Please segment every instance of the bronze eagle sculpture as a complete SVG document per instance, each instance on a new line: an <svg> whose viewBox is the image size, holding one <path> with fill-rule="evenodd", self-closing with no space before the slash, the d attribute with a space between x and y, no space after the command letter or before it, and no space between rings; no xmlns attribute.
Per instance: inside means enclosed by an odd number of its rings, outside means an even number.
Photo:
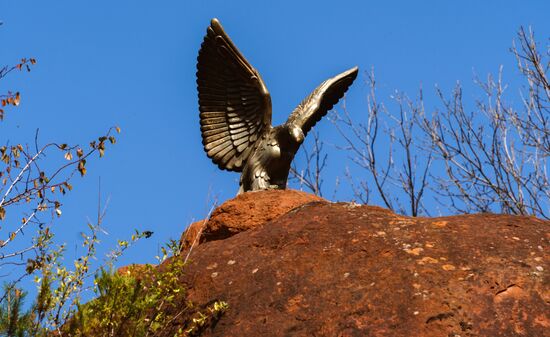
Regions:
<svg viewBox="0 0 550 337"><path fill-rule="evenodd" d="M272 112L271 97L258 71L252 67L230 39L217 19L212 19L199 51L197 62L197 81L202 141L207 155L220 169L241 172L239 194L248 191L286 188L291 162L309 130L336 104L356 78L358 71L356 66L320 84L291 114L285 123L276 127L271 126Z"/></svg>

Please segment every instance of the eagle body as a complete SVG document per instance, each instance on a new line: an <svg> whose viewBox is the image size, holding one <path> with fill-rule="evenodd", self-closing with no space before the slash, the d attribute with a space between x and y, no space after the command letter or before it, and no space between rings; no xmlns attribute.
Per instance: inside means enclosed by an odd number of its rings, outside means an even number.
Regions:
<svg viewBox="0 0 550 337"><path fill-rule="evenodd" d="M197 60L197 82L202 140L206 154L220 169L241 172L239 193L267 189L285 189L291 164L308 131L336 104L356 78L358 69L354 67L320 84L309 96L304 99L290 115L286 123L275 127L271 126L271 97L258 71L251 66L230 39L217 19L213 19L204 38Z"/></svg>
<svg viewBox="0 0 550 337"><path fill-rule="evenodd" d="M286 125L280 125L267 131L262 137L246 163L241 175L239 192L268 189L285 189L291 164L296 153L303 141L303 135L296 137L291 133L292 128Z"/></svg>

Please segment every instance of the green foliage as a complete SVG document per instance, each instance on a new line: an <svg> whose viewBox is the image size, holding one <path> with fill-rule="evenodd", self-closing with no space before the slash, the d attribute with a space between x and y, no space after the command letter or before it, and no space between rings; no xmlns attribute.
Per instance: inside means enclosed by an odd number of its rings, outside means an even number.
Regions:
<svg viewBox="0 0 550 337"><path fill-rule="evenodd" d="M87 246L87 254L75 261L75 270L69 271L58 262L63 253L63 246L52 258L51 262L43 266L41 279L37 279L39 290L34 304L25 313L21 310L26 294L17 288L6 286L5 292L7 296L0 303L0 336L49 336L53 330L60 336L153 336L164 335L167 326L177 326L176 336L200 336L204 330L219 320L228 307L227 302L217 301L203 308L195 308L187 299L186 287L181 281L185 268L185 261L179 256L177 242L172 240L167 246L162 248L158 266L148 265L134 265L117 272L113 271L111 259L95 272L94 287L96 298L84 304L80 304L83 280L89 273L88 262L95 254L94 244L98 241L92 226L92 234L84 241ZM111 258L116 258L130 245L141 238L151 236L148 232L144 233L136 232L130 241L119 241L119 247L110 254Z"/></svg>
<svg viewBox="0 0 550 337"><path fill-rule="evenodd" d="M0 336L13 337L11 336L24 337L42 337L51 336L51 331L40 324L48 310L49 306L49 289L47 283L41 288L35 303L31 307L25 311L22 310L27 294L27 293L12 285L6 284L4 286L5 297L0 303Z"/></svg>
<svg viewBox="0 0 550 337"><path fill-rule="evenodd" d="M158 257L159 261L164 263L157 266L149 265L134 265L118 272L102 268L97 274L95 280L95 290L97 298L83 305L79 305L78 312L68 322L64 330L68 335L75 336L154 336L163 335L166 327L175 324L181 325L176 336L198 336L210 325L218 320L228 307L227 303L219 301L214 303L203 310L197 310L187 299L187 290L181 279L185 270L185 263L179 256L178 247L176 241L171 241L167 246L162 248L162 256ZM125 246L123 241L120 245ZM174 254L169 258L169 254Z"/></svg>
<svg viewBox="0 0 550 337"><path fill-rule="evenodd" d="M215 302L201 311L196 309L187 300L186 286L181 281L185 268L185 262L180 258L177 242L172 240L166 247L162 247L162 256L157 257L162 264L158 266L148 265L137 265L131 266L123 271L116 272L101 269L96 276L95 281L97 298L79 307L78 313L72 318L66 328L68 335L77 336L156 336L163 333L166 327L177 323L180 327L175 336L199 336L209 326L218 320L228 307L227 303L221 301ZM172 258L168 258L169 254L173 254Z"/></svg>
<svg viewBox="0 0 550 337"><path fill-rule="evenodd" d="M156 300L147 294L143 283L133 277L110 272L102 269L96 279L96 291L100 297L80 307L77 314L70 321L68 328L70 335L93 336L108 336L112 334L118 336L145 336L148 326L145 316Z"/></svg>
<svg viewBox="0 0 550 337"><path fill-rule="evenodd" d="M22 313L22 307L26 293L18 289L5 286L4 290L6 294L6 300L1 303L0 310L0 336L27 336L26 332L32 330L32 320L30 312Z"/></svg>
<svg viewBox="0 0 550 337"><path fill-rule="evenodd" d="M204 312L200 311L196 312L194 317L191 322L192 322L187 330L183 330L181 327L178 332L179 336L200 336L207 327L215 325L216 323L230 306L225 301L215 301L212 305L208 306Z"/></svg>

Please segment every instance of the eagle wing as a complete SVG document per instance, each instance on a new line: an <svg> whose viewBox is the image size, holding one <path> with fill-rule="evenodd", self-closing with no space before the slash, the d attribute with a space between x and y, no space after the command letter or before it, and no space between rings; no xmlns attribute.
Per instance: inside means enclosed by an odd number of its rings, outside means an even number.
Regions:
<svg viewBox="0 0 550 337"><path fill-rule="evenodd" d="M209 158L222 169L240 172L258 139L271 127L271 99L266 87L258 72L248 62L232 42L217 19L212 19L211 24L208 28L197 59L197 80L202 140L205 150Z"/></svg>
<svg viewBox="0 0 550 337"><path fill-rule="evenodd" d="M353 82L357 76L358 68L354 67L338 75L323 82L307 97L297 106L287 120L287 124L292 123L301 128L305 136L310 129L324 116L328 113L337 102L342 98L349 87Z"/></svg>

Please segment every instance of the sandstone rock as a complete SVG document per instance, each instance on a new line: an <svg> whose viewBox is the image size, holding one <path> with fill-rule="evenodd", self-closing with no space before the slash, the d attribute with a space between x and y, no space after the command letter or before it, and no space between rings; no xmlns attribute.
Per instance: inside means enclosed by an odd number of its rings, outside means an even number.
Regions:
<svg viewBox="0 0 550 337"><path fill-rule="evenodd" d="M240 232L254 228L280 216L297 207L312 202L327 201L324 199L304 192L293 190L267 190L269 191L248 192L240 195L224 203L213 211L210 219L202 220L192 223L182 235L180 241L180 246L183 250L187 250L195 241L195 245L205 242L224 239ZM201 232L202 227L202 233L200 238L196 240L196 236Z"/></svg>
<svg viewBox="0 0 550 337"><path fill-rule="evenodd" d="M240 196L215 212L218 220L210 226L214 229L229 223L229 229L220 229L216 240L203 243L193 251L184 282L189 285L189 299L199 307L216 300L227 301L229 308L216 325L203 332L205 336L546 336L550 330L549 222L530 217L482 214L434 218L412 218L400 216L382 208L345 203L310 203L279 216L268 213L280 210L287 194L294 199L296 191L268 191ZM166 336L172 336L179 324L176 319L171 326L166 327Z"/></svg>

